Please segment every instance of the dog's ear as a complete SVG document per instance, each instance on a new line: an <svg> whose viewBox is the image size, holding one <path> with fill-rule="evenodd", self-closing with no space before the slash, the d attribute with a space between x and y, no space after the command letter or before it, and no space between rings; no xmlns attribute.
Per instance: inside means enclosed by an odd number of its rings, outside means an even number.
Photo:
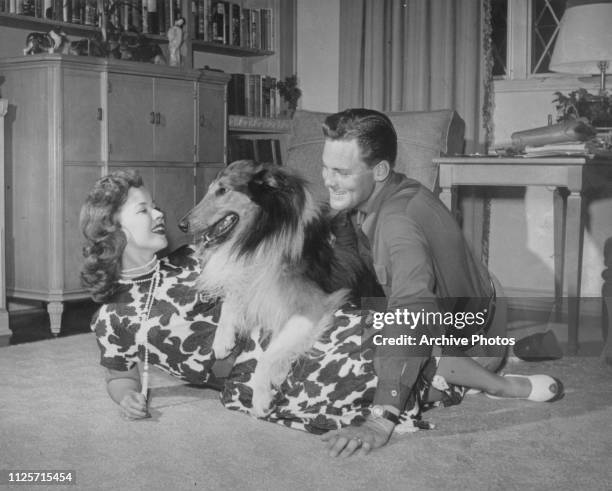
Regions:
<svg viewBox="0 0 612 491"><path fill-rule="evenodd" d="M268 168L264 167L253 175L253 176L248 183L248 189L253 196L260 196L261 194L280 187L279 178L278 180L279 175Z"/></svg>

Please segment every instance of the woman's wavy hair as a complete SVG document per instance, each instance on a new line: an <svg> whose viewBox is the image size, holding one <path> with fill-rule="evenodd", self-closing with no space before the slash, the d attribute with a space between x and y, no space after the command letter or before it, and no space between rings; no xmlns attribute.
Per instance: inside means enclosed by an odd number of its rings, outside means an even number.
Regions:
<svg viewBox="0 0 612 491"><path fill-rule="evenodd" d="M143 186L142 178L137 172L130 170L118 170L99 179L89 193L80 213L80 228L86 240L83 250L83 255L85 260L81 270L81 282L89 290L94 301L102 303L106 301L115 293L121 269L121 258L127 242L126 237L117 219L117 213L126 201L130 188L138 188Z"/></svg>

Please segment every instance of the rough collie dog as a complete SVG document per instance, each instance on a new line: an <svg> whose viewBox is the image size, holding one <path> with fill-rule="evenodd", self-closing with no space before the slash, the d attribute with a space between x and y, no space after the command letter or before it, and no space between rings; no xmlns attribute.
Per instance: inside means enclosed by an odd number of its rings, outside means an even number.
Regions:
<svg viewBox="0 0 612 491"><path fill-rule="evenodd" d="M254 415L261 417L268 413L273 395L272 386L280 384L286 376L293 361L308 351L323 332L332 325L334 312L347 301L348 290L338 287L353 282L358 268L332 246L329 222L322 215L303 179L280 167L243 160L234 162L221 172L198 205L181 220L179 225L183 231L195 234L203 269L198 285L199 290L209 298L223 297L223 304L213 348L217 358L225 358L234 345L236 334L242 335L261 329L269 338L269 343L258 363L252 378L253 393L252 406Z"/></svg>

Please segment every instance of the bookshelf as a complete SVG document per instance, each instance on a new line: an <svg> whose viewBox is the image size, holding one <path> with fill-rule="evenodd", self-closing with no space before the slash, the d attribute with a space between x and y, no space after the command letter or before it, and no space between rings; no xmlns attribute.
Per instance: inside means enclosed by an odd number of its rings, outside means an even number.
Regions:
<svg viewBox="0 0 612 491"><path fill-rule="evenodd" d="M260 47L261 43L256 46L251 46L246 43L234 45L229 42L216 42L211 39L203 39L195 26L198 21L197 14L192 6L204 3L212 8L211 0L157 0L157 4L174 4L174 12L179 12L187 20L184 28L186 59L185 68L197 68L193 63L193 52L216 54L238 58L267 57L275 55L275 48L277 44L274 38L277 31L278 22L272 14L269 28L271 33L265 47ZM68 22L62 20L35 16L14 13L9 11L11 2L15 3L21 0L0 0L0 25L25 31L22 38L24 46L28 32L46 32L55 27L59 27L69 36L72 41L82 38L90 38L100 33L100 26L96 25L89 25L84 23ZM274 12L279 4L279 0L242 0L235 2L221 2L228 5L248 6L248 10L258 11L263 10ZM138 22L138 31L148 39L163 45L168 43L166 32L170 24L166 19L164 28L158 33L142 32L142 21L133 23L131 13L128 21L120 21L121 24L133 26ZM0 49L0 57L16 56L21 53L5 53ZM82 0L74 0L80 5L86 3ZM141 5L143 0L130 0L139 1ZM172 20L174 14L168 17ZM36 0L37 4L43 0Z"/></svg>

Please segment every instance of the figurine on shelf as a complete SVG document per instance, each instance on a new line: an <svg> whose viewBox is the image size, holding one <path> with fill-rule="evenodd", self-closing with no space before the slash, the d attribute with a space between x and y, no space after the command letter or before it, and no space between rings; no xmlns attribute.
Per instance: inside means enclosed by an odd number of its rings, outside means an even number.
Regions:
<svg viewBox="0 0 612 491"><path fill-rule="evenodd" d="M29 34L26 39L26 45L22 54L27 55L41 53L55 53L68 54L70 47L70 42L66 34L59 28L54 28L46 33L33 32Z"/></svg>
<svg viewBox="0 0 612 491"><path fill-rule="evenodd" d="M183 27L185 23L185 19L181 17L175 21L173 26L169 28L167 35L169 43L169 65L172 66L180 67L182 62L182 50L181 48L183 44Z"/></svg>

